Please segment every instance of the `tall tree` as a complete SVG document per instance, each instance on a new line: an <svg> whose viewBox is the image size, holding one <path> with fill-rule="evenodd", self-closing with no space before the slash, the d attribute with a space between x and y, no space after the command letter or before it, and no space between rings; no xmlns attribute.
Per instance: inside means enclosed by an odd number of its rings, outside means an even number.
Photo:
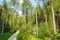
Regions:
<svg viewBox="0 0 60 40"><path fill-rule="evenodd" d="M51 40L55 40L55 38L54 38L56 34L56 29L55 18L54 8L53 4L53 0L51 0L51 7L52 9L51 8L52 12L53 24L53 39Z"/></svg>
<svg viewBox="0 0 60 40"><path fill-rule="evenodd" d="M24 17L25 28L26 28L27 20L27 14L28 10L27 10L31 5L29 0L22 0L24 1L22 5Z"/></svg>
<svg viewBox="0 0 60 40"><path fill-rule="evenodd" d="M43 11L45 19L46 25L48 23L47 18L46 8L45 5L47 1L48 0L39 0L37 1L42 1L43 5L42 8L43 6Z"/></svg>
<svg viewBox="0 0 60 40"><path fill-rule="evenodd" d="M6 0L3 0L3 15L2 13L3 21L2 31L2 35L4 32L4 21L6 17L7 9L7 7Z"/></svg>

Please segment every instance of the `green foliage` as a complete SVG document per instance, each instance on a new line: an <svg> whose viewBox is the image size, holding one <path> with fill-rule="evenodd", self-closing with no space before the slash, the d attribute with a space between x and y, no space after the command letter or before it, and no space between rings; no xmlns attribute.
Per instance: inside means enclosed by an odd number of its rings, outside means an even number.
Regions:
<svg viewBox="0 0 60 40"><path fill-rule="evenodd" d="M4 28L4 33L6 33L10 31L10 27L8 23L7 25L6 22Z"/></svg>
<svg viewBox="0 0 60 40"><path fill-rule="evenodd" d="M33 29L33 25L28 23L26 26L26 29Z"/></svg>
<svg viewBox="0 0 60 40"><path fill-rule="evenodd" d="M27 24L26 27L26 32L30 34L31 34L34 27L32 24Z"/></svg>
<svg viewBox="0 0 60 40"><path fill-rule="evenodd" d="M39 38L50 37L51 35L52 30L50 26L49 25L45 23L41 23L39 29Z"/></svg>
<svg viewBox="0 0 60 40"><path fill-rule="evenodd" d="M6 34L1 35L3 34L0 34L0 40L8 40L8 38L13 34L9 33L4 33Z"/></svg>
<svg viewBox="0 0 60 40"><path fill-rule="evenodd" d="M56 37L56 40L60 40L60 33L57 33L55 37Z"/></svg>
<svg viewBox="0 0 60 40"><path fill-rule="evenodd" d="M43 40L41 39L40 39L32 35L27 35L23 37L23 40Z"/></svg>
<svg viewBox="0 0 60 40"><path fill-rule="evenodd" d="M17 40L22 40L22 38L26 35L23 33L19 33L17 36Z"/></svg>
<svg viewBox="0 0 60 40"><path fill-rule="evenodd" d="M23 33L19 33L17 37L17 40L43 40L41 39L40 39L34 36L29 34L27 35Z"/></svg>
<svg viewBox="0 0 60 40"><path fill-rule="evenodd" d="M15 33L17 29L20 29L20 31L21 33L18 34L18 36L17 36L17 40L43 40L38 38L39 38L43 38L44 39L44 38L48 38L49 37L50 38L51 37L51 33L54 31L52 29L54 29L52 25L52 22L54 22L52 20L53 17L52 17L51 8L52 6L51 6L51 0L41 0L43 5L44 5L41 7L40 3L36 3L37 5L34 7L34 6L32 6L32 4L30 2L31 2L30 0L22 0L24 1L22 5L22 8L21 8L21 5L19 4L19 0L10 0L11 1L11 4L9 5L6 0L3 0L3 5L2 6L0 5L0 33L2 32L2 28L4 32L4 34L2 35L0 34L0 40L7 40L10 36L12 33ZM54 0L54 2L53 2L53 7L55 12L56 12L54 13L56 18L55 19L56 24L58 27L57 30L60 27L60 5L57 5L60 4L60 0ZM23 13L22 14L24 15L22 17L21 16L18 16L18 13L12 12L15 11L15 7L17 11L18 9L22 9ZM56 40L60 40L60 33L59 33L56 35ZM33 36L34 35L34 32L37 33L37 28L38 28L38 36L39 38L36 37L35 36ZM47 20L47 24L45 23L45 16L44 17L45 13L46 13L46 16L47 16L46 19ZM38 25L37 28L35 28L37 24ZM26 31L27 35L26 34L24 34ZM36 16L36 12L37 12L37 16ZM4 23L3 23L3 19L4 19ZM38 20L36 21L36 19ZM38 23L36 24L36 22ZM41 24L39 25L39 23ZM25 27L25 25L27 26ZM30 35L31 33L32 35ZM37 1L37 0L34 0ZM46 12L43 11L46 11ZM12 7L14 7L12 8ZM35 8L35 7L37 7ZM2 15L2 14L4 14ZM57 21L59 21L57 22ZM24 23L24 22L26 22ZM4 24L4 26L3 25ZM3 28L3 27L5 27ZM35 31L33 32L33 31ZM10 32L8 33L8 32ZM24 18L25 17L25 18ZM37 17L37 18L36 17ZM35 25L35 26L34 25ZM35 29L34 29L35 28ZM33 29L34 29L34 30ZM59 30L58 30L59 31ZM6 34L5 34L6 33ZM11 33L11 34L10 33Z"/></svg>

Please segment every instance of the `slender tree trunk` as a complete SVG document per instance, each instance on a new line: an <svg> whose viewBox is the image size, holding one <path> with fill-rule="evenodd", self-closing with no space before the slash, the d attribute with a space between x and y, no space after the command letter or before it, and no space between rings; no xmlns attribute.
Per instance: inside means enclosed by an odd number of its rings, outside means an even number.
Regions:
<svg viewBox="0 0 60 40"><path fill-rule="evenodd" d="M36 12L36 36L38 36L38 25L37 14L37 10Z"/></svg>
<svg viewBox="0 0 60 40"><path fill-rule="evenodd" d="M4 18L3 18L2 29L2 36L4 32Z"/></svg>
<svg viewBox="0 0 60 40"><path fill-rule="evenodd" d="M51 0L52 4L51 2L52 11L52 15L53 21L53 27L52 25L53 29L52 38L52 40L55 40L56 30L55 18L54 9L53 4L53 0Z"/></svg>
<svg viewBox="0 0 60 40"><path fill-rule="evenodd" d="M47 23L47 18L46 9L45 4L45 0L43 2L44 7L43 12L44 10L44 14L46 25Z"/></svg>
<svg viewBox="0 0 60 40"><path fill-rule="evenodd" d="M47 18L46 11L44 9L45 13L44 11L45 21L47 25Z"/></svg>
<svg viewBox="0 0 60 40"><path fill-rule="evenodd" d="M56 27L55 20L55 16L54 12L53 3L52 4L52 11L53 23L54 32L56 35Z"/></svg>
<svg viewBox="0 0 60 40"><path fill-rule="evenodd" d="M36 28L35 29L36 32L35 31L36 35L38 37L38 19L37 19L37 10L36 10ZM35 1L37 5L37 3L36 0ZM36 8L36 9L38 9Z"/></svg>
<svg viewBox="0 0 60 40"><path fill-rule="evenodd" d="M25 28L25 34L26 32L26 11L24 9L24 16Z"/></svg>
<svg viewBox="0 0 60 40"><path fill-rule="evenodd" d="M4 32L4 26L6 26L4 23L4 19L7 19L6 18L7 14L6 16L7 10L6 12L7 8L6 0L3 0L3 4L4 8L3 7L3 12L2 16L3 20L2 31L2 35ZM7 20L5 20L5 21L6 21Z"/></svg>

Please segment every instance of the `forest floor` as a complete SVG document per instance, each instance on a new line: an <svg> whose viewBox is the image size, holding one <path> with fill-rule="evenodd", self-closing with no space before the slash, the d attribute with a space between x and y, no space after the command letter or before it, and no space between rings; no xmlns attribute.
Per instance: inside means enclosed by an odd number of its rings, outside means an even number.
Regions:
<svg viewBox="0 0 60 40"><path fill-rule="evenodd" d="M13 34L8 40L16 40L17 36L19 32L19 30Z"/></svg>

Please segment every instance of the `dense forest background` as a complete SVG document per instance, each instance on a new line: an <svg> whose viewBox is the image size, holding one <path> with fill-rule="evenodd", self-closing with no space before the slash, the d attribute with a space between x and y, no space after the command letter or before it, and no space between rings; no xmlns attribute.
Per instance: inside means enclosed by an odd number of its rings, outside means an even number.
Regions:
<svg viewBox="0 0 60 40"><path fill-rule="evenodd" d="M19 1L21 0L12 0L6 1L8 0L3 0L1 5L0 6L0 39L2 40L6 40L14 33L18 30L19 30L19 34L17 36L17 40L60 40L60 0L34 0L33 4L32 2L31 4L32 0L22 0L22 2ZM35 1L35 5L33 5L34 3Z"/></svg>

